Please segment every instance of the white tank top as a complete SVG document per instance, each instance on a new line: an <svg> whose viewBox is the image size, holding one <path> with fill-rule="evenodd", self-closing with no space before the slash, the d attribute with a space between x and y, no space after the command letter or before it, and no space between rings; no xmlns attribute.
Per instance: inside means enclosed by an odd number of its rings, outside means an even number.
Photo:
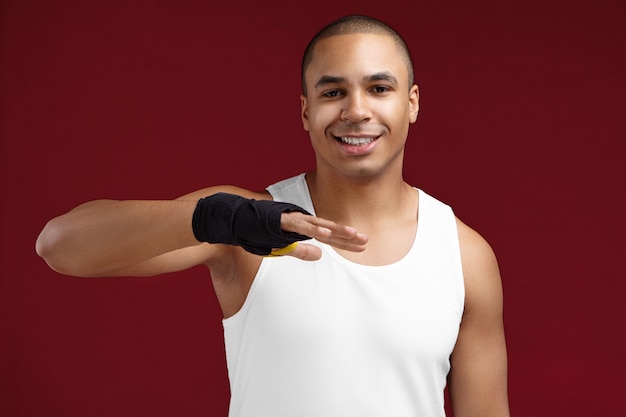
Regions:
<svg viewBox="0 0 626 417"><path fill-rule="evenodd" d="M241 311L223 321L231 396L229 417L427 417L445 416L443 394L450 366L449 359L456 341L464 306L464 287L455 218L451 209L418 189L419 194L418 225L414 243L405 257L395 263L383 266L365 266L345 259L329 246L313 240L307 242L320 246L323 252L321 261L307 262L290 257L264 258ZM289 201L315 213L303 174L269 186L268 190L276 201Z"/></svg>

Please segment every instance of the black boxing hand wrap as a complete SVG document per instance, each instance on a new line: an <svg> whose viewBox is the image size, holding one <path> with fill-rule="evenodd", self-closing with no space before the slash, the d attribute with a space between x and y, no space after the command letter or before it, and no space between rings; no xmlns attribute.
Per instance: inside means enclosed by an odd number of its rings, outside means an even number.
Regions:
<svg viewBox="0 0 626 417"><path fill-rule="evenodd" d="M294 242L309 239L309 237L293 232L286 232L281 229L281 214L285 212L300 212L306 214L311 214L298 206L288 203L261 200L247 199L237 195L225 193L218 193L199 200L192 218L192 226L194 235L199 242L218 243L240 246L249 252L260 255L269 255L273 249L284 247Z"/></svg>

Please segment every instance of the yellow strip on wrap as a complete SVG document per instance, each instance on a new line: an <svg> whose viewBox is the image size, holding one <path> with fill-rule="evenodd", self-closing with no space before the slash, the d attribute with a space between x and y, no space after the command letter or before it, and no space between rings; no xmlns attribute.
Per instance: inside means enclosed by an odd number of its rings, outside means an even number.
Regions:
<svg viewBox="0 0 626 417"><path fill-rule="evenodd" d="M268 255L265 256L267 257L276 257L285 255L291 252L297 247L298 243L299 242L294 242L282 248L274 250Z"/></svg>

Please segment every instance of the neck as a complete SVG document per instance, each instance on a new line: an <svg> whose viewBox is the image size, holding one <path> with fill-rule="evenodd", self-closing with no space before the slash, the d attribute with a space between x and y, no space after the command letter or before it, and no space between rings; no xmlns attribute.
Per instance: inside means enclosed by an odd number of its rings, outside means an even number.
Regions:
<svg viewBox="0 0 626 417"><path fill-rule="evenodd" d="M341 177L325 174L319 171L314 171L306 174L308 185L317 216L345 224L356 225L365 222L373 222L378 219L388 219L397 216L412 205L415 192L413 188L404 181L401 175L396 175L389 178L384 177L368 178L351 178Z"/></svg>

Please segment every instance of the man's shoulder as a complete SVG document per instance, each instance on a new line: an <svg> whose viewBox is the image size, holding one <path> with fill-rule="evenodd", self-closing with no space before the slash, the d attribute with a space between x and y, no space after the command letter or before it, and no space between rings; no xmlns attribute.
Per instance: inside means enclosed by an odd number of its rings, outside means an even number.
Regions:
<svg viewBox="0 0 626 417"><path fill-rule="evenodd" d="M495 260L495 255L493 249L484 237L475 230L457 218L456 219L459 242L464 262L470 262L474 263L481 262L489 262Z"/></svg>
<svg viewBox="0 0 626 417"><path fill-rule="evenodd" d="M203 188L179 197L178 200L196 200L221 192L239 195L246 198L261 200L271 200L274 193L272 191L278 192L286 190L293 187L302 186L306 187L305 174L300 174L276 182L270 185L264 190L256 191L234 185L219 185Z"/></svg>
<svg viewBox="0 0 626 417"><path fill-rule="evenodd" d="M233 185L218 185L205 188L189 193L178 198L178 200L198 200L201 198L222 192L238 195L247 198L261 200L267 200L271 199L271 195L266 190L260 191L255 191Z"/></svg>
<svg viewBox="0 0 626 417"><path fill-rule="evenodd" d="M498 263L494 251L488 242L476 231L461 221L457 217L457 226L464 278L466 290L466 309L481 303L490 298L490 295L496 295L494 299L501 296L501 281Z"/></svg>

